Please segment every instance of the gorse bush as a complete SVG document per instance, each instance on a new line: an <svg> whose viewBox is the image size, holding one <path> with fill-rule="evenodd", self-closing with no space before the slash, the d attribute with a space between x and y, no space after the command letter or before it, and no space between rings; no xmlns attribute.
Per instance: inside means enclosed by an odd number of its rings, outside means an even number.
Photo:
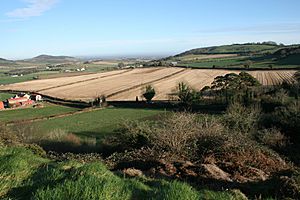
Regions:
<svg viewBox="0 0 300 200"><path fill-rule="evenodd" d="M180 154L184 155L188 153L188 149L190 148L192 143L196 138L198 131L198 124L197 120L196 115L185 113L175 114L177 113L172 113L166 119L162 121L161 125L153 130L152 139L152 144L155 149L160 150L165 150L169 152L173 152L175 154L180 155Z"/></svg>
<svg viewBox="0 0 300 200"><path fill-rule="evenodd" d="M111 143L121 144L121 148L124 149L130 149L135 148L133 149L139 148L146 145L150 145L151 135L153 131L153 127L154 125L146 121L142 122L136 121L127 121L123 123L122 123L120 128L115 131L117 136L118 137L110 137L109 139Z"/></svg>
<svg viewBox="0 0 300 200"><path fill-rule="evenodd" d="M239 103L232 103L228 108L223 118L226 125L230 129L231 129L242 132L242 133L247 134L251 132L252 131L257 129L259 119L261 115L261 112L260 107L255 105L250 107L246 107L242 105Z"/></svg>
<svg viewBox="0 0 300 200"><path fill-rule="evenodd" d="M196 115L191 114L187 113L171 113L166 116L158 122L141 122L125 123L118 131L119 138L117 142L126 147L137 149L144 147L148 147L152 149L156 152L168 152L174 155L184 155L188 154L190 148L195 141L199 128L197 121Z"/></svg>
<svg viewBox="0 0 300 200"><path fill-rule="evenodd" d="M130 147L129 151L119 157L115 154L111 159L116 163L121 163L116 166L130 166L128 165L123 165L125 161L133 163L136 161L150 163L155 166L155 160L158 162L163 159L169 162L175 162L179 160L186 160L198 163L205 163L220 166L232 173L233 178L240 181L247 180L246 176L251 180L260 175L252 172L261 170L266 172L267 176L281 170L288 169L289 165L284 162L278 154L269 150L256 141L252 134L257 126L258 115L259 111L253 113L240 105L234 109L239 109L227 115L232 115L231 121L214 118L204 115L197 115L185 112L181 113L172 113L162 119L157 123L136 122L133 124L126 124L126 129L122 129L123 133L119 141L120 145L125 144ZM274 141L267 141L267 137L264 137L264 142L269 142L270 145L281 145L280 140ZM236 118L239 120L237 124L230 124ZM146 169L145 164L140 169Z"/></svg>
<svg viewBox="0 0 300 200"><path fill-rule="evenodd" d="M300 105L299 101L295 101L283 106L276 108L274 112L267 114L265 114L260 122L262 126L269 127L276 127L282 131L286 136L291 138L292 141L299 142L300 140L300 136L299 132L300 128Z"/></svg>

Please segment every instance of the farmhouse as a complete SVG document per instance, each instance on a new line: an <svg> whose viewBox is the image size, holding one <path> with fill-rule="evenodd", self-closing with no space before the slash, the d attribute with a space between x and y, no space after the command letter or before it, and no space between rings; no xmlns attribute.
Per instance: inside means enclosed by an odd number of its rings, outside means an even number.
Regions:
<svg viewBox="0 0 300 200"><path fill-rule="evenodd" d="M24 106L31 105L35 102L34 101L29 99L26 97L21 97L17 98L12 98L7 100L7 103L10 108L14 108Z"/></svg>
<svg viewBox="0 0 300 200"><path fill-rule="evenodd" d="M37 101L41 101L43 100L41 95L36 94L32 95L29 95L24 93L20 93L2 102L1 100L0 103L0 110L7 108L14 108L26 106L32 105Z"/></svg>

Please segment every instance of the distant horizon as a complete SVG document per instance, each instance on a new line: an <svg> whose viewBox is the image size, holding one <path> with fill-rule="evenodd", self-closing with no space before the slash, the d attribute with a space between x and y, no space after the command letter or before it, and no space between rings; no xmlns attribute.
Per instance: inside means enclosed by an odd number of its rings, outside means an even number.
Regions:
<svg viewBox="0 0 300 200"><path fill-rule="evenodd" d="M294 45L300 45L299 43L294 43L286 44L274 41L262 41L258 42L254 42L236 43L225 44L206 46L190 48L180 51L172 53L163 53L159 54L159 53L139 54L128 54L104 55L91 54L89 55L74 55L49 53L42 53L38 54L28 57L14 57L10 58L2 57L0 56L3 59L16 61L17 60L22 60L31 59L42 55L55 56L64 56L77 58L82 59L126 59L137 58L135 59L141 58L145 58L143 59L150 58L161 58L165 57L172 56L197 48L204 48L216 46L222 46L238 44L256 43L269 42L275 42L279 45L280 44L284 44L285 46Z"/></svg>

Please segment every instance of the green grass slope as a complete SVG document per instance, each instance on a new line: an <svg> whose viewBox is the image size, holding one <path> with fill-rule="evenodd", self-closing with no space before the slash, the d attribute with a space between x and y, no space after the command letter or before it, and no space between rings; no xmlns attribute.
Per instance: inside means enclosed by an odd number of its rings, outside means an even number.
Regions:
<svg viewBox="0 0 300 200"><path fill-rule="evenodd" d="M14 94L6 93L0 93L0 101L3 101L7 99L12 97L13 95Z"/></svg>
<svg viewBox="0 0 300 200"><path fill-rule="evenodd" d="M278 45L264 44L234 44L232 45L227 45L210 47L193 49L177 55L174 57L179 57L181 56L193 54L195 55L202 54L235 54L252 53L267 52L271 52L279 49L280 48Z"/></svg>
<svg viewBox="0 0 300 200"><path fill-rule="evenodd" d="M247 66L250 66L250 69L277 69L300 68L300 49L299 45L295 45L287 46L272 44L235 44L233 45L227 45L203 48L193 49L174 56L163 59L164 63L165 62L177 61L179 66L184 66L198 68L210 68L235 69L239 68L243 69ZM226 56L232 54L232 57L228 57L210 58L206 55L216 55L219 54L226 54Z"/></svg>
<svg viewBox="0 0 300 200"><path fill-rule="evenodd" d="M58 105L50 104L45 103L43 108L28 108L11 110L7 110L1 111L0 116L0 122L14 122L28 120L53 116L62 114L75 112L79 110L81 110L80 109L69 107L62 106Z"/></svg>
<svg viewBox="0 0 300 200"><path fill-rule="evenodd" d="M242 199L242 195L229 191L221 192L216 192L205 190L197 190L191 186L183 182L173 181L156 180L143 177L130 179L123 176L119 176L110 171L102 163L98 162L85 164L74 161L56 162L40 157L24 147L0 147L0 160L2 164L0 166L0 199L16 199L61 200L65 199L74 200L87 199L92 200L105 199L109 200L144 199L150 199L179 200L185 199L189 200L210 199L233 199Z"/></svg>
<svg viewBox="0 0 300 200"><path fill-rule="evenodd" d="M52 119L44 121L37 122L32 125L38 126L41 131L45 133L50 132L56 129L63 130L69 133L74 133L80 135L101 137L108 134L112 134L119 124L127 120L138 120L150 117L152 117L164 112L160 110L140 109L129 109L111 108L99 110L74 115L61 118Z"/></svg>

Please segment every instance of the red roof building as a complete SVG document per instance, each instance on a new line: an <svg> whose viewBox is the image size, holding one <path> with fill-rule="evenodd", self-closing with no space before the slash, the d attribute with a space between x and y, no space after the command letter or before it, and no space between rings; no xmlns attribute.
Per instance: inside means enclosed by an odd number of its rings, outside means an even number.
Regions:
<svg viewBox="0 0 300 200"><path fill-rule="evenodd" d="M0 110L1 110L5 109L4 104L1 100L0 102Z"/></svg>
<svg viewBox="0 0 300 200"><path fill-rule="evenodd" d="M29 100L29 99L25 97L21 97L19 98L12 98L7 100L9 107L13 108L16 107L25 106L34 104L34 101L33 100Z"/></svg>
<svg viewBox="0 0 300 200"><path fill-rule="evenodd" d="M28 101L28 99L24 97L19 97L21 98L12 98L7 100L8 102L8 104L15 104Z"/></svg>

